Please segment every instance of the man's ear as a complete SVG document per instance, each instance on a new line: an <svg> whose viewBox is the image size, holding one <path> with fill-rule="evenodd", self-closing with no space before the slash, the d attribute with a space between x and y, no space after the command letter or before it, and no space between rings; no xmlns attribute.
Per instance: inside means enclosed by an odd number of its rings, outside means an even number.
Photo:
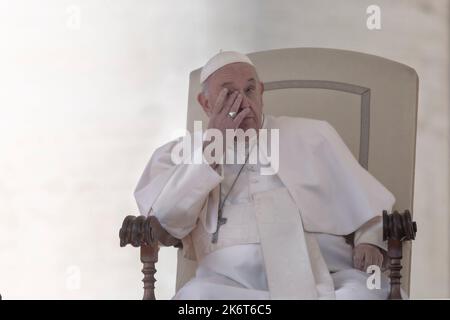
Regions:
<svg viewBox="0 0 450 320"><path fill-rule="evenodd" d="M200 92L197 96L197 100L198 102L202 107L205 113L209 116L211 111L209 107L208 100L203 92Z"/></svg>

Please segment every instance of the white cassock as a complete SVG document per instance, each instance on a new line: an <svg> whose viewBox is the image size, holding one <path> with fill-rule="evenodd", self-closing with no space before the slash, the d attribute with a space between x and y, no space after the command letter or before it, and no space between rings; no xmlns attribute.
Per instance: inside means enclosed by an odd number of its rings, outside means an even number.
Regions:
<svg viewBox="0 0 450 320"><path fill-rule="evenodd" d="M173 299L386 299L388 292L388 280L381 276L381 289L369 289L366 284L369 274L353 268L352 249L343 236L355 232L354 244L369 243L386 250L386 244L382 239L382 226L380 217L382 210L391 210L395 200L392 194L360 166L334 129L327 122L309 119L265 115L263 129L279 128L279 169L275 175L261 175L261 163L246 164L223 206L223 215L228 221L219 228L218 243L212 244L211 237L217 228L219 186L221 182L222 201L228 192L242 164L224 164L216 172L207 164L174 164L171 159L171 152L180 139L170 142L155 151L138 184L135 195L141 215L153 214L170 234L182 240L184 256L198 261L196 275L177 292Z"/></svg>

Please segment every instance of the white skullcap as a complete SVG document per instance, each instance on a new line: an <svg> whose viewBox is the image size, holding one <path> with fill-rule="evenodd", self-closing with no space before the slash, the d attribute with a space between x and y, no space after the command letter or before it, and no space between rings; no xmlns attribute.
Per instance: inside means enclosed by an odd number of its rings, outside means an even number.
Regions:
<svg viewBox="0 0 450 320"><path fill-rule="evenodd" d="M200 83L202 83L213 73L224 66L232 63L241 62L247 63L254 66L251 60L244 54L238 52L232 51L224 51L220 52L211 58L203 67L201 71L200 78Z"/></svg>

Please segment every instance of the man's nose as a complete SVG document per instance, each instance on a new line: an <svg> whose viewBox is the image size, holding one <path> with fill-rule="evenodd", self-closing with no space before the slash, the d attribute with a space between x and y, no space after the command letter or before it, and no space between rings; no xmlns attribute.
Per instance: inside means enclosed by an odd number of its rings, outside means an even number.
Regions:
<svg viewBox="0 0 450 320"><path fill-rule="evenodd" d="M250 100L245 93L245 92L240 91L242 92L239 93L241 94L243 98L242 101L240 109L241 108L245 108L250 107L251 103L250 104Z"/></svg>

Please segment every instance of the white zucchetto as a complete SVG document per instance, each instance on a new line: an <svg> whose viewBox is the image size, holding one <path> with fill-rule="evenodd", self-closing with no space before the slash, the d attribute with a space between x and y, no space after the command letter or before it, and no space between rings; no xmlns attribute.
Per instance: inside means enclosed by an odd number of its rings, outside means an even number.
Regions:
<svg viewBox="0 0 450 320"><path fill-rule="evenodd" d="M250 65L254 66L251 60L244 54L238 52L232 51L222 51L217 54L210 59L203 67L201 71L200 78L200 83L202 83L213 73L226 65L233 63L241 62L250 64Z"/></svg>

